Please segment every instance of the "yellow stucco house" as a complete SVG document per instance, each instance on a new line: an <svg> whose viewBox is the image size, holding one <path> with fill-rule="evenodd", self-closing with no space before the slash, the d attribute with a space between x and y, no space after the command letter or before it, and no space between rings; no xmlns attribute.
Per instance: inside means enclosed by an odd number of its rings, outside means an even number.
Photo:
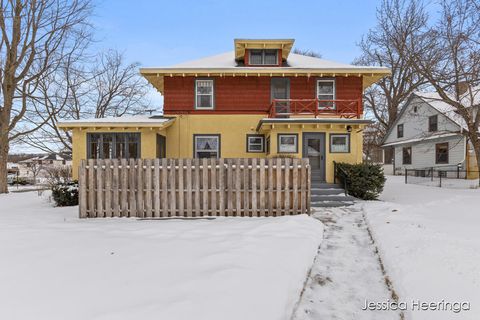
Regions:
<svg viewBox="0 0 480 320"><path fill-rule="evenodd" d="M355 66L292 53L293 39L235 39L233 51L168 67L152 68L142 68L140 72L164 97L163 115L157 116L127 116L112 118L78 120L61 122L58 127L73 132L73 176L77 177L77 168L81 159L96 158L187 158L220 157L225 158L304 157L310 160L313 181L334 182L333 161L356 163L362 161L362 130L370 121L363 119L362 93L367 87L390 73L389 69L381 67Z"/></svg>

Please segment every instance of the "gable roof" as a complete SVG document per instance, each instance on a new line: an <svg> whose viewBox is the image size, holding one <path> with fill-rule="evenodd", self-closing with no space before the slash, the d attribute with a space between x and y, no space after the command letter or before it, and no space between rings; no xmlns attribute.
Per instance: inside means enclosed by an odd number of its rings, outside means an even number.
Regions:
<svg viewBox="0 0 480 320"><path fill-rule="evenodd" d="M237 75L242 76L286 76L290 75L325 76L361 76L363 80L363 87L365 88L391 73L389 69L385 67L352 65L319 58L290 53L290 54L285 64L279 67L265 66L246 66L235 61L235 51L230 51L224 53L195 60L164 67L150 68L141 68L140 73L159 91L163 93L163 82L165 76L233 76Z"/></svg>
<svg viewBox="0 0 480 320"><path fill-rule="evenodd" d="M466 130L467 128L466 124L463 118L456 112L456 108L445 102L441 98L437 92L416 92L414 94L435 109L440 113L444 115L460 127Z"/></svg>
<svg viewBox="0 0 480 320"><path fill-rule="evenodd" d="M429 106L433 108L445 116L461 129L461 128L465 129L465 123L461 117L455 112L455 108L440 99L438 93L434 92L422 92L418 91L411 94L407 101L402 108L399 113L395 121L386 133L382 141L382 146L392 145L392 143L385 144L385 142L399 122L402 118L405 112L413 99L416 97L420 99Z"/></svg>

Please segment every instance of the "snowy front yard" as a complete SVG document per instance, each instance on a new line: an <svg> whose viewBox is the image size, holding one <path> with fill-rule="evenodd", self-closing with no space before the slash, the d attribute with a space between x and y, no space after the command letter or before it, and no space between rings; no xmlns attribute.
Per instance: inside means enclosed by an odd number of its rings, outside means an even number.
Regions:
<svg viewBox="0 0 480 320"><path fill-rule="evenodd" d="M381 199L387 202L367 202L362 204L366 215L367 222L371 229L387 271L400 298L408 304L408 310L405 311L406 319L436 320L447 319L480 319L480 190L462 189L452 189L414 185L405 185L402 177L389 177ZM438 311L411 310L412 301L441 303L446 302L466 302L470 304L470 311ZM443 308L440 303L438 308Z"/></svg>
<svg viewBox="0 0 480 320"><path fill-rule="evenodd" d="M0 319L72 320L111 319L207 319L272 320L289 319L322 239L323 226L319 221L304 215L278 218L221 218L209 220L177 220L145 221L125 219L78 220L76 208L54 208L33 192L0 195Z"/></svg>

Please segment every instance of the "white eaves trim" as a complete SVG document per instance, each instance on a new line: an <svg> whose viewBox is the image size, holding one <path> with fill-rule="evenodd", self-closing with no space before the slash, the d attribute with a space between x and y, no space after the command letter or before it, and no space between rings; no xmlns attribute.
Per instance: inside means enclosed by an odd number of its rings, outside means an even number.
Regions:
<svg viewBox="0 0 480 320"><path fill-rule="evenodd" d="M444 134L440 134L427 137L423 137L419 138L405 140L393 142L381 145L383 146L381 147L385 147L397 145L406 144L424 141L426 141L438 139L448 137L462 135L459 133L446 133Z"/></svg>

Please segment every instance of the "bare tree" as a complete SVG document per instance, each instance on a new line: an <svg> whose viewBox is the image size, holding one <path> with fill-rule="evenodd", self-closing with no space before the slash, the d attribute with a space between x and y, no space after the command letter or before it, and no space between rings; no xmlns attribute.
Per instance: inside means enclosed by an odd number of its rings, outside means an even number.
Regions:
<svg viewBox="0 0 480 320"><path fill-rule="evenodd" d="M43 166L35 161L32 161L30 165L29 169L31 172L33 176L33 185L36 185L38 174L43 170Z"/></svg>
<svg viewBox="0 0 480 320"><path fill-rule="evenodd" d="M319 58L322 58L322 55L318 52L314 51L310 49L306 49L294 48L292 52L292 53L307 56Z"/></svg>
<svg viewBox="0 0 480 320"><path fill-rule="evenodd" d="M44 126L32 134L22 137L21 142L46 152L54 152L58 150L71 150L71 135L57 128L58 121L65 120L76 120L84 118L102 118L108 116L121 116L125 114L136 114L144 112L149 106L146 96L148 92L148 83L138 72L139 63L126 64L123 55L113 50L101 54L93 61L89 63L82 62L78 64L65 64L57 73L52 75L39 84L39 88L42 98L35 101L36 109L42 111L33 114L29 121L36 122L40 121L45 122Z"/></svg>
<svg viewBox="0 0 480 320"><path fill-rule="evenodd" d="M75 54L87 43L90 38L88 20L91 10L90 0L8 0L0 2L0 27L1 31L0 48L0 174L0 193L8 193L7 182L7 161L10 142L15 139L38 130L44 123L40 121L33 126L23 126L19 124L31 106L31 101L37 89L39 81L53 72L65 59L74 58Z"/></svg>
<svg viewBox="0 0 480 320"><path fill-rule="evenodd" d="M463 133L472 145L476 156L477 167L480 168L480 139L479 135L480 113L480 0L442 0L440 4L441 8L441 14L437 23L425 33L421 40L409 43L410 53L413 59L416 72L426 79L438 94L441 100L452 106L464 123L465 129Z"/></svg>
<svg viewBox="0 0 480 320"><path fill-rule="evenodd" d="M382 66L391 68L392 75L382 79L376 84L367 89L364 94L365 103L367 111L371 111L378 122L386 129L381 131L386 132L395 121L399 110L410 94L419 89L425 82L425 78L417 73L414 67L412 58L408 53L408 45L423 35L427 25L428 18L421 0L383 0L381 5L377 10L377 25L364 36L358 45L363 53L356 59L353 64Z"/></svg>

